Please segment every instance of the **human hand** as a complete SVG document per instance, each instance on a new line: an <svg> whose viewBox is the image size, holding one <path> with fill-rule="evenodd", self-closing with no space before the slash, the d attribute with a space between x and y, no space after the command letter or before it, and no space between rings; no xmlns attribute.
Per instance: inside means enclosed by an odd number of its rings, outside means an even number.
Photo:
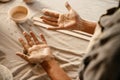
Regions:
<svg viewBox="0 0 120 80"><path fill-rule="evenodd" d="M22 38L19 38L19 41L22 45L24 49L24 52L23 53L19 52L18 51L16 55L20 56L22 58L30 63L41 63L43 61L51 59L52 55L52 53L49 47L48 46L46 41L43 35L41 34L40 33L40 37L42 41L42 43L38 42L40 41L38 40L33 32L30 32L30 36L28 33L24 32L23 33L23 34L26 40L27 40L27 44Z"/></svg>
<svg viewBox="0 0 120 80"><path fill-rule="evenodd" d="M78 14L77 14L75 10L72 9L72 8L68 3L67 1L65 5L69 12L66 14L61 14L54 11L49 10L47 9L43 9L42 11L44 15L42 16L41 17L41 18L43 22L51 25L55 26L57 27L52 27L51 29L51 27L47 29L54 30L64 29L67 30L78 30L83 27L82 25L83 19L80 18Z"/></svg>

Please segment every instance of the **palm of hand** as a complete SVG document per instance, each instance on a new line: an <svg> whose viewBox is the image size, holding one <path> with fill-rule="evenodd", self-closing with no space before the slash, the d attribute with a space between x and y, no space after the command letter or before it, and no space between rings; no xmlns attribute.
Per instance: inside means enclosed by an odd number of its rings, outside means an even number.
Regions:
<svg viewBox="0 0 120 80"><path fill-rule="evenodd" d="M26 41L27 39L27 43L21 38L19 38L19 40L22 45L24 49L24 52L23 53L19 52L17 52L18 57L19 56L30 63L40 63L44 60L46 60L50 58L52 54L50 48L49 48L45 39L43 35L41 33L40 35L42 42L42 44L40 44L40 43L36 37L33 32L30 32L30 36L28 33L24 32L23 34L24 34ZM31 39L31 35L32 37L34 39Z"/></svg>
<svg viewBox="0 0 120 80"><path fill-rule="evenodd" d="M71 30L75 29L73 30L78 29L78 23L82 20L76 12L76 11L73 10L71 6L67 3L65 5L69 12L66 14L61 14L54 11L49 10L47 9L43 9L43 14L44 14L41 18L43 21L44 22L51 25L55 26L57 27L47 28L52 30L67 29L67 30L70 29L70 30L73 29Z"/></svg>
<svg viewBox="0 0 120 80"><path fill-rule="evenodd" d="M79 24L77 24L79 20L79 15L72 9L70 9L68 14L62 14L60 15L58 20L58 24L61 29L76 29L78 27L75 27Z"/></svg>
<svg viewBox="0 0 120 80"><path fill-rule="evenodd" d="M49 47L45 44L41 45L34 45L33 47L29 48L28 52L29 54L28 58L31 64L32 63L39 63L40 61L40 64L43 60L47 60L49 57L50 55L51 57L51 51Z"/></svg>

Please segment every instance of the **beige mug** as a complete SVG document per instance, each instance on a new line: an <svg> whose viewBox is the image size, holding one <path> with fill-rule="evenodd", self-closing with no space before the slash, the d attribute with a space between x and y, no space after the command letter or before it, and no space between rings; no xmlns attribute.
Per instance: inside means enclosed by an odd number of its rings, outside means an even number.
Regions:
<svg viewBox="0 0 120 80"><path fill-rule="evenodd" d="M28 9L24 6L16 6L12 8L9 10L9 15L11 19L17 23L22 23L26 21L28 17Z"/></svg>

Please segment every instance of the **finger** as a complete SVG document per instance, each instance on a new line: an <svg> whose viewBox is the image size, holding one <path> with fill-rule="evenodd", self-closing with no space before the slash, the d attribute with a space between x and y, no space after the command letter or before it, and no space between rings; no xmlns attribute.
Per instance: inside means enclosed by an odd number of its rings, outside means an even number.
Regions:
<svg viewBox="0 0 120 80"><path fill-rule="evenodd" d="M28 44L30 45L28 46L33 46L34 44L34 43L31 39L30 35L28 33L24 32L23 33L26 39Z"/></svg>
<svg viewBox="0 0 120 80"><path fill-rule="evenodd" d="M47 44L47 42L44 36L42 35L44 34L40 34L40 37L43 43L46 44Z"/></svg>
<svg viewBox="0 0 120 80"><path fill-rule="evenodd" d="M18 39L19 41L22 45L25 51L26 50L27 51L29 47L29 45L21 38Z"/></svg>
<svg viewBox="0 0 120 80"><path fill-rule="evenodd" d="M63 14L61 14L59 15L58 24L64 24L65 19L65 15Z"/></svg>
<svg viewBox="0 0 120 80"><path fill-rule="evenodd" d="M73 8L68 4L70 3L66 2L65 5L69 12L71 9Z"/></svg>
<svg viewBox="0 0 120 80"><path fill-rule="evenodd" d="M33 32L31 30L30 33L36 45L37 43L37 45L41 43L39 41Z"/></svg>
<svg viewBox="0 0 120 80"><path fill-rule="evenodd" d="M57 18L59 17L59 13L48 9L43 9L42 11L44 15L45 15Z"/></svg>
<svg viewBox="0 0 120 80"><path fill-rule="evenodd" d="M55 22L50 21L43 19L42 21L47 24L54 26L58 26L59 25Z"/></svg>
<svg viewBox="0 0 120 80"><path fill-rule="evenodd" d="M42 19L43 19L54 22L57 22L58 20L58 18L50 17L44 16L39 17Z"/></svg>
<svg viewBox="0 0 120 80"><path fill-rule="evenodd" d="M16 56L17 55L23 59L30 63L28 56L22 53L18 52L16 52Z"/></svg>

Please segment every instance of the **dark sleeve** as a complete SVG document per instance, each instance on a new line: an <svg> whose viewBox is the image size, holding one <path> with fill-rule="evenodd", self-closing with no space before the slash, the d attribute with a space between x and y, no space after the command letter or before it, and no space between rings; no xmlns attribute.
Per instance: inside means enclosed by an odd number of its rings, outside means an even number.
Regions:
<svg viewBox="0 0 120 80"><path fill-rule="evenodd" d="M101 23L103 30L103 32L100 37L99 35L99 40L94 44L91 50L88 55L84 58L83 63L84 65L81 71L80 72L79 76L80 80L120 80L120 10L118 7L112 14L103 16L100 21L100 25Z"/></svg>

